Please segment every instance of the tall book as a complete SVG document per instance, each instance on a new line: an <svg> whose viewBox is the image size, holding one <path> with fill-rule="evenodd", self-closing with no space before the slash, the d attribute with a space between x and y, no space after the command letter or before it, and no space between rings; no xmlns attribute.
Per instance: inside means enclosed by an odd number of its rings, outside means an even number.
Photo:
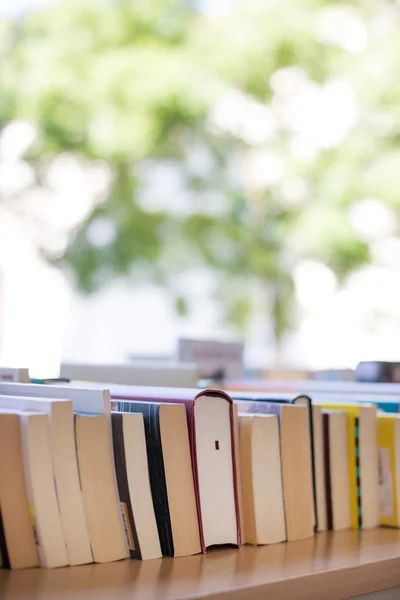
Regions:
<svg viewBox="0 0 400 600"><path fill-rule="evenodd" d="M82 417L86 415L105 415L108 426L107 430L108 434L104 436L104 431L99 423L104 420L101 419L92 424L93 428L101 428L102 442L107 441L109 458L110 456L115 501L118 502L118 489L115 471L111 430L111 412L110 391L100 384L93 389L84 387L79 388L68 385L54 385L24 384L0 382L0 394L6 394L30 398L39 397L58 399L70 399L72 403L74 412L82 413ZM85 498L86 490L82 489L86 518L88 525L94 560L103 561L103 553L100 546L98 555L93 546L93 539L101 539L102 531L95 530L102 527L101 520L93 518L87 507L92 499ZM124 540L123 515L120 511L118 530ZM129 556L128 547L125 543L125 557ZM81 483L82 479L81 466L78 461ZM82 429L87 425L86 420L81 420L83 424ZM90 486L86 486L87 494L90 494ZM91 455L91 460L95 461L95 457ZM116 555L122 553L118 551Z"/></svg>
<svg viewBox="0 0 400 600"><path fill-rule="evenodd" d="M53 456L54 474L61 519L67 547L70 564L75 565L89 563L93 561L88 526L83 501L76 453L72 402L68 400L57 400L45 398L32 398L20 396L8 396L0 395L0 408L34 411L39 411L48 415L50 421L51 439L51 444Z"/></svg>
<svg viewBox="0 0 400 600"><path fill-rule="evenodd" d="M77 453L84 505L88 522L94 562L109 562L128 557L128 550L123 528L121 522L121 511L118 494L115 484L115 475L113 455L110 445L110 423L104 414L89 414L75 413L75 433Z"/></svg>
<svg viewBox="0 0 400 600"><path fill-rule="evenodd" d="M37 537L37 548L41 566L50 568L69 565L69 561L59 509L55 484L54 480L50 425L48 415L37 412L20 411L19 415L22 433L22 448L25 477L32 519L35 533Z"/></svg>
<svg viewBox="0 0 400 600"><path fill-rule="evenodd" d="M279 421L283 487L287 536L288 542L313 536L314 526L314 506L310 444L309 420L307 407L290 404L282 404L275 402L248 402L237 400L239 412L245 414L272 414L277 416Z"/></svg>
<svg viewBox="0 0 400 600"><path fill-rule="evenodd" d="M380 520L379 495L378 452L377 425L377 414L375 405L345 403L347 402L328 403L322 402L324 409L344 411L347 415L348 443L348 464L350 483L351 520L353 529L366 529L378 526Z"/></svg>
<svg viewBox="0 0 400 600"><path fill-rule="evenodd" d="M317 518L317 522L316 531L321 532L328 530L327 511L326 486L326 478L324 454L323 410L322 406L313 404L311 408L313 419L313 453L314 475L314 485L316 506Z"/></svg>
<svg viewBox="0 0 400 600"><path fill-rule="evenodd" d="M131 557L144 560L162 557L150 485L143 415L139 413L127 413L115 412L111 414L113 436L114 456L119 496L123 517L125 532Z"/></svg>
<svg viewBox="0 0 400 600"><path fill-rule="evenodd" d="M194 483L192 470L190 448L185 408L182 404L119 401L115 403L117 409L123 412L139 413L143 416L146 438L149 472L154 508L162 554L169 557L185 556L201 552L200 536Z"/></svg>
<svg viewBox="0 0 400 600"><path fill-rule="evenodd" d="M380 515L380 519L381 525L392 527L400 527L400 415L396 414L378 413L378 420L379 467Z"/></svg>
<svg viewBox="0 0 400 600"><path fill-rule="evenodd" d="M242 477L243 516L244 528L244 543L259 545L281 542L286 540L286 532L281 463L279 427L277 415L253 415L248 414L240 416L240 457Z"/></svg>
<svg viewBox="0 0 400 600"><path fill-rule="evenodd" d="M6 413L0 411L0 546L3 559L3 566L14 569L31 568L39 565L35 539L32 525L25 479L22 451L21 426L18 413Z"/></svg>
<svg viewBox="0 0 400 600"><path fill-rule="evenodd" d="M209 546L219 544L232 544L240 546L241 542L240 510L237 475L235 441L235 419L232 399L225 393L219 390L206 390L202 391L176 388L152 388L128 386L111 386L111 393L113 400L133 400L145 402L179 403L185 405L188 427L198 515L200 527L200 541L203 552Z"/></svg>
<svg viewBox="0 0 400 600"><path fill-rule="evenodd" d="M348 462L347 415L341 411L323 411L324 445L324 454L326 485L327 513L327 529L336 531L351 528L350 483L349 479Z"/></svg>

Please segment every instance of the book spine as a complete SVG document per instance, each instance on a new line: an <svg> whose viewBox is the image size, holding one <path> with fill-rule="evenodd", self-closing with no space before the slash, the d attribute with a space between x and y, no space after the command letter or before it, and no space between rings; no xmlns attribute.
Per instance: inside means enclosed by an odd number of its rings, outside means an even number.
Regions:
<svg viewBox="0 0 400 600"><path fill-rule="evenodd" d="M381 525L391 527L398 527L397 495L398 491L396 488L396 442L395 419L391 418L378 417L378 434L379 456L379 474L380 496L380 521Z"/></svg>
<svg viewBox="0 0 400 600"><path fill-rule="evenodd" d="M0 548L1 566L4 568L11 568L7 546L4 528L3 519L0 511Z"/></svg>
<svg viewBox="0 0 400 600"><path fill-rule="evenodd" d="M126 463L123 428L123 415L114 413L112 416L112 436L115 467L119 497L122 518L125 535L131 558L142 559L139 541L136 530L129 489L126 467Z"/></svg>
<svg viewBox="0 0 400 600"><path fill-rule="evenodd" d="M312 406L312 401L308 396L304 395L300 395L293 399L292 403L295 405L302 405L307 407L308 411L308 416L310 435L310 445L311 457L312 475L313 491L314 513L314 527L315 531L318 531L320 525L318 521L317 491L315 458L314 439L314 426Z"/></svg>
<svg viewBox="0 0 400 600"><path fill-rule="evenodd" d="M324 453L325 475L326 504L327 520L327 530L333 530L333 517L332 494L331 484L330 467L330 454L329 431L329 414L323 414L323 433Z"/></svg>
<svg viewBox="0 0 400 600"><path fill-rule="evenodd" d="M357 508L357 527L360 531L363 525L362 518L362 507L361 484L360 455L360 436L359 417L356 417L354 421L354 433L355 455L356 477L356 486Z"/></svg>
<svg viewBox="0 0 400 600"><path fill-rule="evenodd" d="M358 509L357 492L356 469L356 454L355 429L356 415L349 413L347 414L348 440L348 459L349 479L350 493L351 515L351 527L354 529L358 529Z"/></svg>
<svg viewBox="0 0 400 600"><path fill-rule="evenodd" d="M143 415L145 431L150 483L157 527L159 536L161 549L163 556L174 557L174 548L166 482L161 440L159 420L159 406L154 404L145 404L120 401L118 404L118 410L124 412L141 412Z"/></svg>
<svg viewBox="0 0 400 600"><path fill-rule="evenodd" d="M27 430L28 424L28 418L22 415L19 418L21 426L21 441L23 461L26 485L29 507L29 511L33 534L40 566L46 567L46 557L41 542L36 522L32 484L30 470L30 466L28 444L28 434Z"/></svg>

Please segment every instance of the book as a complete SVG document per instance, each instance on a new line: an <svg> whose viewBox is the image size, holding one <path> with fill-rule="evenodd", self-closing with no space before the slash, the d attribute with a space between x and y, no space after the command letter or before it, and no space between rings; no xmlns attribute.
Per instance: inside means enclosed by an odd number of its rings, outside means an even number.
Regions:
<svg viewBox="0 0 400 600"><path fill-rule="evenodd" d="M193 362L153 361L148 361L135 360L125 364L96 364L74 363L62 363L60 369L60 377L68 379L72 381L83 381L106 382L118 384L133 385L145 385L158 386L194 387L197 385L198 377L197 365Z"/></svg>
<svg viewBox="0 0 400 600"><path fill-rule="evenodd" d="M311 379L315 380L332 381L355 381L356 376L354 370L349 368L343 368L341 369L325 369L317 370L312 373Z"/></svg>
<svg viewBox="0 0 400 600"><path fill-rule="evenodd" d="M360 382L377 382L400 383L400 362L370 361L360 361L356 368L356 379Z"/></svg>
<svg viewBox="0 0 400 600"><path fill-rule="evenodd" d="M14 368L0 367L0 381L30 383L29 370L26 368Z"/></svg>
<svg viewBox="0 0 400 600"><path fill-rule="evenodd" d="M281 542L286 540L286 532L281 465L279 427L277 415L253 415L247 414L239 416L240 424L240 459L242 478L243 519L244 527L244 543L259 545Z"/></svg>
<svg viewBox="0 0 400 600"><path fill-rule="evenodd" d="M400 521L400 415L396 414L378 413L378 420L379 469L380 514L380 521L381 525L391 527L400 527Z"/></svg>
<svg viewBox="0 0 400 600"><path fill-rule="evenodd" d="M323 416L324 438L324 455L326 483L327 518L327 530L336 530L351 529L350 486L348 464L347 417L346 413L339 411L327 411L323 410Z"/></svg>
<svg viewBox="0 0 400 600"><path fill-rule="evenodd" d="M205 340L185 339L178 339L178 350L179 360L183 362L192 362L198 365L199 378L209 380L221 380L228 378L242 377L244 373L244 344L241 342L225 342Z"/></svg>
<svg viewBox="0 0 400 600"><path fill-rule="evenodd" d="M295 404L307 407L307 411L309 424L309 434L312 472L313 494L313 518L314 528L319 531L324 531L326 528L326 508L324 491L325 481L321 468L321 458L323 454L322 437L322 425L319 419L320 415L316 414L318 424L314 425L314 412L312 408L311 398L304 394L294 396L293 393L266 393L240 390L230 392L234 401L261 402L269 402ZM314 427L317 427L318 431L314 433Z"/></svg>
<svg viewBox="0 0 400 600"><path fill-rule="evenodd" d="M313 396L314 401L332 403L337 401L342 402L347 402L361 404L373 404L381 411L392 413L399 413L400 399L396 399L396 396L389 394L355 393L345 393L315 392Z"/></svg>
<svg viewBox="0 0 400 600"><path fill-rule="evenodd" d="M128 556L128 550L123 529L119 499L115 483L114 459L110 442L110 430L108 418L103 414L87 414L75 413L75 432L77 453L82 493L89 530L94 561L99 563L119 560Z"/></svg>
<svg viewBox="0 0 400 600"><path fill-rule="evenodd" d="M326 484L326 479L324 455L324 443L323 420L323 410L322 406L313 404L311 408L313 425L313 454L314 476L314 484L317 519L316 531L321 532L328 530L327 513Z"/></svg>
<svg viewBox="0 0 400 600"><path fill-rule="evenodd" d="M201 552L200 535L188 431L185 408L182 404L171 404L121 401L116 403L118 410L124 412L139 413L143 415L145 431L150 479L154 508L162 554L171 557L192 555Z"/></svg>
<svg viewBox="0 0 400 600"><path fill-rule="evenodd" d="M105 386L100 384L91 388L90 386L75 387L67 383L57 385L49 384L48 385L15 383L0 381L0 395L6 395L36 398L35 397L55 399L67 399L72 401L74 411L86 412L96 414L102 413L110 417L111 411L110 396L110 392Z"/></svg>
<svg viewBox="0 0 400 600"><path fill-rule="evenodd" d="M235 455L238 458L235 461L235 468L238 504L239 522L239 527L240 539L244 541L244 529L243 512L242 489L242 481L240 463L240 442L239 419L239 415L238 406L235 404L232 405L233 421L233 435L234 439Z"/></svg>
<svg viewBox="0 0 400 600"><path fill-rule="evenodd" d="M376 406L371 404L355 404L343 402L330 403L315 401L319 404L323 404L324 409L344 411L347 416L348 442L348 465L350 485L351 521L353 529L366 529L378 526L380 518L379 511L378 443L377 438L377 417Z"/></svg>
<svg viewBox="0 0 400 600"><path fill-rule="evenodd" d="M188 425L198 516L200 527L200 539L202 551L211 545L228 544L241 545L240 511L236 465L234 411L232 399L224 392L217 390L197 390L174 388L161 388L126 386L110 386L113 400L136 400L148 402L180 403L185 405Z"/></svg>
<svg viewBox="0 0 400 600"><path fill-rule="evenodd" d="M24 384L0 382L0 394L7 394L15 396L22 396L32 398L40 396L41 397L57 399L68 399L72 401L74 411L77 412L97 415L102 414L106 416L108 424L108 440L110 455L112 459L112 470L114 485L114 492L117 499L118 497L118 490L114 464L113 449L111 431L111 410L110 391L101 384L96 385L92 388L88 387L75 387L68 384L58 385ZM119 514L121 531L123 531L123 516L121 512ZM93 535L88 524L90 540ZM126 557L130 554L126 545ZM85 508L87 523L89 519Z"/></svg>
<svg viewBox="0 0 400 600"><path fill-rule="evenodd" d="M313 536L314 526L314 504L311 461L309 420L307 407L288 403L266 402L253 402L236 400L241 414L270 414L277 415L279 420L283 487L287 537L288 541L292 541Z"/></svg>
<svg viewBox="0 0 400 600"><path fill-rule="evenodd" d="M115 466L119 495L124 524L125 533L131 557L144 560L162 557L150 485L143 415L139 414L114 412L111 417L112 421L113 442Z"/></svg>
<svg viewBox="0 0 400 600"><path fill-rule="evenodd" d="M6 413L0 411L0 547L3 558L3 566L14 569L19 569L37 567L39 563L34 534L32 526L28 497L26 488L22 450L21 427L18 413Z"/></svg>
<svg viewBox="0 0 400 600"><path fill-rule="evenodd" d="M51 433L48 415L37 412L19 411L22 436L22 448L25 476L33 526L35 534L40 565L49 568L69 565L69 560L59 508L53 470L53 461L51 445Z"/></svg>
<svg viewBox="0 0 400 600"><path fill-rule="evenodd" d="M295 380L291 381L281 380L244 380L229 380L224 382L224 389L240 391L267 393L278 393L309 394L313 396L317 393L341 394L362 396L367 394L372 396L383 395L389 395L400 401L400 384L396 383L347 381L317 380Z"/></svg>
<svg viewBox="0 0 400 600"><path fill-rule="evenodd" d="M72 402L67 400L43 398L32 398L20 396L8 396L0 395L0 408L34 411L39 411L48 415L50 422L52 455L53 455L54 474L60 513L70 564L75 565L93 562L89 533L81 489L76 452Z"/></svg>

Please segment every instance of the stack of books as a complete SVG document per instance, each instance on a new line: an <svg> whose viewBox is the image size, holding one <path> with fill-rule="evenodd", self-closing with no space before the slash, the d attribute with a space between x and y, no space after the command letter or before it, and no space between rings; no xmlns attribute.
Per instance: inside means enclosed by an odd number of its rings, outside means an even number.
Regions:
<svg viewBox="0 0 400 600"><path fill-rule="evenodd" d="M9 381L21 377L21 370L11 370L14 376L2 377L0 369L0 546L3 566L12 568L53 567L120 560L129 557L143 560L187 556L204 552L212 546L230 545L239 548L242 544L263 545L305 539L325 530L366 529L381 525L399 527L400 414L380 412L377 407L386 397L388 407L398 410L400 395L395 384L389 390L338 390L338 382L329 382L330 388L319 391L320 382L294 382L226 382L226 390L156 387L80 382L52 382L41 385Z"/></svg>

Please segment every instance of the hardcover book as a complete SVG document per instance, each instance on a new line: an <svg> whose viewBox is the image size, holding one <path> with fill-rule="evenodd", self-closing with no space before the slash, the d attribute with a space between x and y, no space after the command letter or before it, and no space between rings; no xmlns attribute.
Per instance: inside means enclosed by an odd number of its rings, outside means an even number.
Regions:
<svg viewBox="0 0 400 600"><path fill-rule="evenodd" d="M217 390L207 390L203 391L175 388L160 388L125 386L110 386L113 400L132 400L148 402L175 403L185 404L188 427L195 491L200 532L200 541L202 550L211 545L228 544L241 545L240 505L238 486L235 443L235 417L232 399L224 392Z"/></svg>

